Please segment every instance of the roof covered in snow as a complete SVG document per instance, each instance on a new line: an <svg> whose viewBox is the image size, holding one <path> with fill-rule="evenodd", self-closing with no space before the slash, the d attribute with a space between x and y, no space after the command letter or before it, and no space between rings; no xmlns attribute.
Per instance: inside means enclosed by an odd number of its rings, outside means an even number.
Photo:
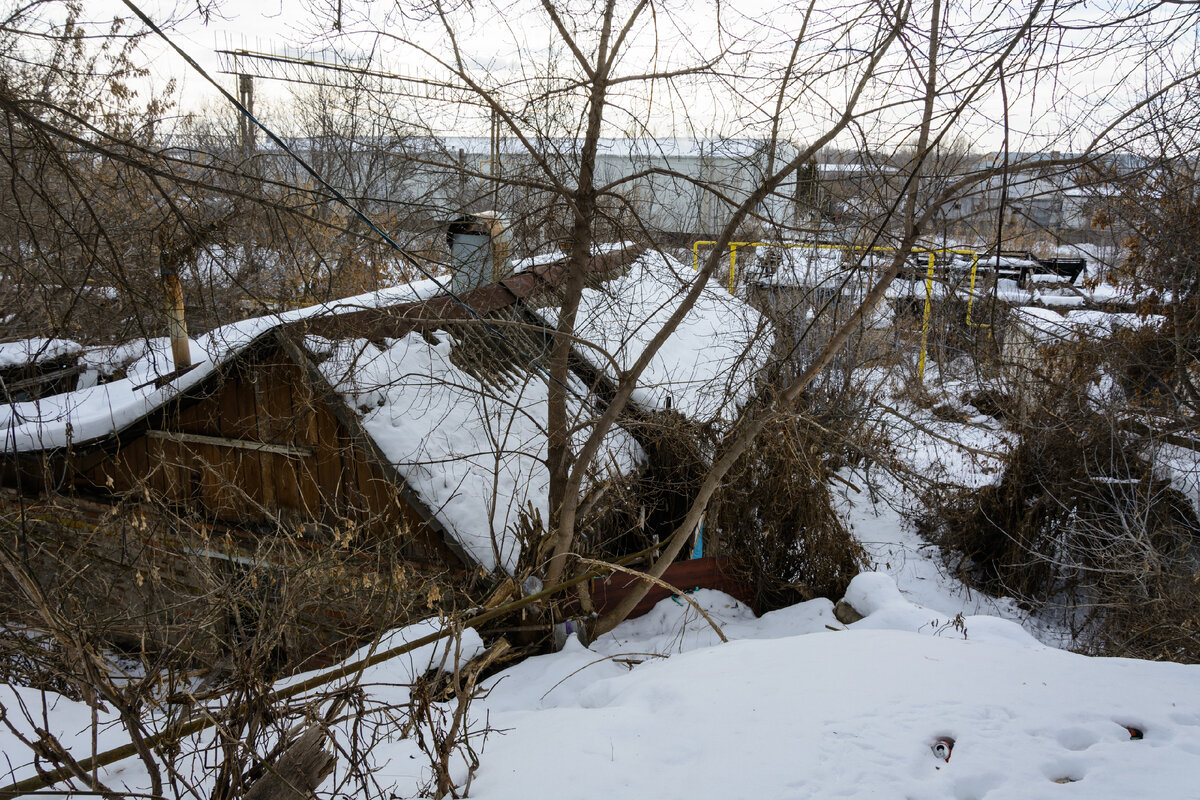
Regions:
<svg viewBox="0 0 1200 800"><path fill-rule="evenodd" d="M1142 315L1131 313L1116 313L1090 309L1078 309L1070 311L1064 316L1051 309L1034 306L1023 306L1012 310L1014 321L1030 331L1035 338L1042 341L1091 338L1095 339L1106 338L1121 329L1134 330L1149 326L1156 327L1162 325L1166 318L1158 315Z"/></svg>
<svg viewBox="0 0 1200 800"><path fill-rule="evenodd" d="M694 420L707 421L721 417L728 418L754 394L757 374L767 363L774 337L757 310L712 282L705 285L693 308L653 357L641 375L631 399L645 410L675 410ZM614 382L640 358L656 334L683 301L696 276L690 266L661 253L648 252L636 261L626 274L584 291L576 319L577 351L591 366ZM558 319L554 308L542 310L552 323Z"/></svg>
<svg viewBox="0 0 1200 800"><path fill-rule="evenodd" d="M759 283L770 285L815 287L819 286L834 287L852 276L844 262L845 248L811 245L790 247L778 250L778 264L770 271L764 271L757 279Z"/></svg>
<svg viewBox="0 0 1200 800"><path fill-rule="evenodd" d="M3 428L3 449L7 452L37 451L82 445L109 437L140 421L176 397L196 387L259 338L284 325L312 317L381 307L428 298L438 291L437 282L426 280L282 313L244 320L220 327L190 342L193 367L182 374L175 374L167 339L141 340L90 354L91 365L103 373L110 362L129 364L122 379L32 401L11 403L0 408L0 424ZM28 340L9 344L10 352L38 352L33 343L47 340ZM75 354L81 354L84 348L72 342Z"/></svg>
<svg viewBox="0 0 1200 800"><path fill-rule="evenodd" d="M306 347L322 360L318 368L352 408L359 410L362 426L389 462L472 558L487 569L515 567L520 542L512 532L520 514L528 506L549 520L546 421L548 384L544 372L514 362L504 372L488 376L455 363L455 347L470 347L477 359L479 347L498 340L477 338L461 343L452 332L434 330L390 340L382 347L362 339L325 340L308 336ZM644 460L641 448L625 429L614 425L601 449L602 461L592 473L593 481L631 473ZM579 444L589 434L592 411L586 386L572 377L568 399L568 414ZM491 360L499 363L508 352Z"/></svg>
<svg viewBox="0 0 1200 800"><path fill-rule="evenodd" d="M471 291L460 300L439 293L436 282L425 281L289 312L241 321L215 330L190 342L194 367L175 373L167 341L158 339L92 354L96 371L112 373L110 362L124 365L124 378L0 409L7 453L42 451L101 442L138 424L170 401L197 388L252 345L284 329L299 335L318 371L354 412L381 454L451 539L474 561L489 570L514 567L519 545L512 531L520 512L529 507L548 520L548 472L546 468L547 373L541 365L542 341L508 327L502 338L474 321L466 305L484 314L492 326L503 327L496 314L515 307L515 301L551 290L566 274L561 265L543 264L500 283ZM589 478L592 483L635 470L645 455L628 431L616 425L608 434ZM568 405L575 437L586 438L597 401L579 378L570 378ZM637 252L611 247L593 259L592 270L602 274Z"/></svg>
<svg viewBox="0 0 1200 800"><path fill-rule="evenodd" d="M52 338L33 338L16 341L0 342L0 369L28 366L49 362L62 358L74 357L83 353L84 349L81 345L71 340Z"/></svg>

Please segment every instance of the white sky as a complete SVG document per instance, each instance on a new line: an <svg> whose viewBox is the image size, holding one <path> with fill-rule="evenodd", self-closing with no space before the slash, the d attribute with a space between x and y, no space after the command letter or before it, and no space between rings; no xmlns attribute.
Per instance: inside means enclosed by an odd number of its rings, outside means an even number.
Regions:
<svg viewBox="0 0 1200 800"><path fill-rule="evenodd" d="M1155 60L1186 61L1196 33L1185 25L1176 48L1153 47L1150 30L1133 32L1130 45L1115 50L1118 35L1083 32L1058 37L1057 42L1090 39L1115 48L1109 53L1094 49L1090 59L1033 80L1016 74L1007 81L1014 149L1077 149L1084 132L1097 129L1107 112L1105 101L1120 104L1154 84ZM764 130L746 122L748 116L763 120L765 111L753 107L745 81L757 65L783 63L799 21L798 10L768 11L761 1L722 7L722 24L745 37L738 47L745 54L726 63L731 87L707 86L672 96L660 81L652 106L646 89L624 99L626 118L644 124L655 135L760 135ZM220 75L214 49L222 47L269 51L298 47L317 54L324 45L315 38L330 31L328 11L338 0L244 0L220 4L205 23L194 7L161 0L142 0L140 7L157 21L172 21L172 37L229 90L234 88L233 77ZM484 13L485 3L475 4L480 13L462 40L463 51L477 62L494 66L493 79L515 78L548 58L569 61L568 54L548 51L549 27L541 10L519 2L507 7L504 14ZM708 5L659 3L657 16L634 32L634 46L621 68L631 72L678 63L694 63L696 50L709 51L715 36L716 17ZM412 49L360 33L377 27L401 36L407 27L418 43L443 53L446 40L437 27L384 16L396 6L382 1L364 6L369 19L354 15L362 10L344 0L347 36L340 39L339 48L379 46L387 51L383 68L412 73L430 64ZM178 79L183 110L222 106L225 102L176 56L155 40L147 45L153 77L160 85L169 78ZM801 107L791 106L782 133L802 141L831 117L829 109L849 88L837 81L814 84ZM975 122L959 131L979 151L999 148L1001 107L997 90L971 104ZM852 52L864 43L820 34L822 27L834 32L852 7L828 8L824 23L814 24L812 51L826 62ZM408 101L407 111L442 133L486 134L482 117L438 116L438 103ZM951 22L991 19L1010 21L1025 10L1024 5L966 1L949 5ZM876 117L862 135L877 142L894 139L893 130L910 130L917 108L911 104ZM256 88L266 124L272 125L270 100L281 103L289 94L282 84L259 80ZM86 12L97 22L129 12L119 0L90 1ZM1103 12L1094 4L1074 13L1096 18ZM873 98L884 103L899 93L891 89Z"/></svg>

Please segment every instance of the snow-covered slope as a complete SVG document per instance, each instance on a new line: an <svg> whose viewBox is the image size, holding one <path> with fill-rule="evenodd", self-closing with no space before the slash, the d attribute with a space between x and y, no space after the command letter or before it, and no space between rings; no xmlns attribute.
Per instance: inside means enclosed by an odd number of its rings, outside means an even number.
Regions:
<svg viewBox="0 0 1200 800"><path fill-rule="evenodd" d="M654 410L672 408L695 420L731 419L739 406L753 396L756 374L765 364L774 341L757 310L715 284L706 284L692 310L651 359L641 376L632 399L644 408ZM596 369L615 379L618 372L631 368L691 288L695 276L690 266L663 254L648 252L636 261L625 275L605 282L602 287L585 289L576 319L577 351ZM555 308L540 311L553 323L557 320Z"/></svg>
<svg viewBox="0 0 1200 800"><path fill-rule="evenodd" d="M526 660L489 680L490 694L470 708L481 763L469 795L480 800L631 797L676 798L1060 798L1195 798L1195 776L1200 769L1200 666L1087 657L1038 644L1015 623L992 617L964 617L956 626L952 615L905 601L887 575L864 572L852 584L848 595L868 616L847 628L834 620L830 601L816 600L757 618L743 606L717 591L693 593L732 641L724 645L690 607L665 599L651 614L625 624L587 649L572 638L562 652ZM398 796L415 796L431 773L414 740L383 738L371 754L378 786ZM404 708L407 682L445 652L430 644L417 653L368 668L361 676L368 704ZM68 744L87 750L88 709L82 704L51 697L50 726ZM129 760L101 774L108 785L146 791L144 772ZM5 730L0 745L19 775L29 773L22 747ZM0 700L10 707L19 695L30 709L41 707L35 692L4 687ZM335 727L343 742L353 726L386 721L368 713ZM394 634L383 647L430 632L431 622ZM931 749L940 738L955 741L948 762ZM102 728L101 747L121 742L119 728ZM481 648L469 631L460 650L467 657ZM346 774L344 759L327 787ZM454 777L465 783L465 766Z"/></svg>

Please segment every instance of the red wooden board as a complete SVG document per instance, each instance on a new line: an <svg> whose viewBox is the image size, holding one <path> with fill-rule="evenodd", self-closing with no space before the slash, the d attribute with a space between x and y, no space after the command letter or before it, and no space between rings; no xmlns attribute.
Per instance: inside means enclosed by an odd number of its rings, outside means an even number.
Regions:
<svg viewBox="0 0 1200 800"><path fill-rule="evenodd" d="M751 593L726 572L727 559L701 558L671 563L661 579L683 593L697 587L723 591L753 608ZM603 614L615 607L642 579L628 573L614 572L607 576L593 579L590 585L591 599L598 613ZM652 585L648 593L634 608L628 618L633 618L644 615L658 603L672 594L658 585Z"/></svg>

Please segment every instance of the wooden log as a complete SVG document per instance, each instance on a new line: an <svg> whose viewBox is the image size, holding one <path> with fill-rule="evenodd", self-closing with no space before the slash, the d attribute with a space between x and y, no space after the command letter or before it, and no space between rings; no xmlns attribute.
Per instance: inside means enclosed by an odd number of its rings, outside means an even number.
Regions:
<svg viewBox="0 0 1200 800"><path fill-rule="evenodd" d="M302 733L273 764L265 767L265 773L250 786L245 795L245 800L310 800L315 797L315 791L332 772L337 758L324 748L326 732L315 724Z"/></svg>
<svg viewBox="0 0 1200 800"><path fill-rule="evenodd" d="M298 458L312 457L313 453L311 448L300 445L244 440L170 431L150 430L145 433L148 437L170 441L239 449L283 455Z"/></svg>

